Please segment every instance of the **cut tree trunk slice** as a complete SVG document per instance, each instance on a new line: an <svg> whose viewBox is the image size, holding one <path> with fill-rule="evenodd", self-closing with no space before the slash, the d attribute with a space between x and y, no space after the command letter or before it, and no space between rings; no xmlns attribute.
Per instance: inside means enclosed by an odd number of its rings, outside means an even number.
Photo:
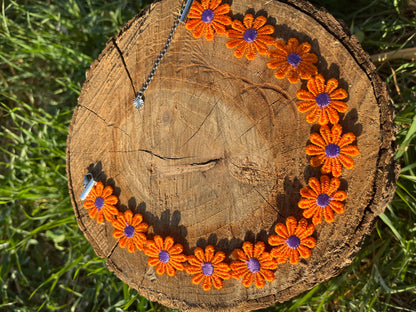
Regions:
<svg viewBox="0 0 416 312"><path fill-rule="evenodd" d="M150 225L149 233L170 236L183 245L185 254L190 255L196 246L205 247L210 244L230 255L235 248L241 248L243 241L267 241L267 236L274 233L274 224L284 222L289 215L302 219L302 210L298 208L299 192L311 176L320 177L319 168L310 167L310 157L304 153L310 134L320 127L306 123L305 114L298 113L296 93L305 83L290 84L286 79L278 80L266 65L268 57L258 55L254 61L235 58L232 50L226 48L227 37L218 35L211 41L196 38L180 24L170 47L145 95L145 106L138 111L133 105L133 98L144 82L164 44L183 1L164 0L154 3L124 26L117 36L111 39L98 59L91 66L69 129L67 156L67 166L70 194L79 226L99 256L105 257L108 267L123 281L151 300L186 311L208 310L217 311L240 311L265 307L277 301L285 301L340 273L342 269L350 264L366 234L370 232L378 215L383 212L394 192L398 171L394 156L394 126L386 89L356 38L350 35L340 23L324 10L317 10L304 0L232 0L231 7L233 18L241 19L247 12L268 17L268 23L276 27L275 38L286 41L293 37L312 44L312 52L319 56L318 70L326 79L337 78L341 87L348 91L348 111L340 117L344 132L354 132L360 152L353 169L343 171L341 189L348 191L344 214L336 215L335 222L316 225L317 245L309 259L302 259L297 265L281 264L275 273L276 279L261 289L244 287L239 279L226 280L222 290L204 291L200 285L193 285L188 274L178 271L175 277L157 275L142 252L131 253L120 247L112 235L113 228L110 222L99 224L89 216L81 201L83 174L90 171L96 180L112 186L119 199L118 210L123 211L129 209L144 216L144 221Z"/></svg>

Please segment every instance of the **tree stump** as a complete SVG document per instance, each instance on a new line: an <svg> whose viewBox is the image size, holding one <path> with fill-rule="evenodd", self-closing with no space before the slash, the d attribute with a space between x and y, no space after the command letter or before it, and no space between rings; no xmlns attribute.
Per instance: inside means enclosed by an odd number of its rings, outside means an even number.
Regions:
<svg viewBox="0 0 416 312"><path fill-rule="evenodd" d="M302 210L296 205L301 198L299 190L307 185L310 177L319 175L319 168L310 167L310 157L304 153L310 134L320 127L306 123L305 114L298 113L296 92L306 84L304 80L292 85L285 79L279 80L274 77L274 71L266 67L268 56L258 55L255 60L237 59L225 45L228 39L217 35L213 41L197 39L181 24L174 35L172 43L145 95L145 106L138 111L133 105L133 99L145 80L166 39L183 1L163 0L154 3L126 24L116 36L109 40L105 49L89 70L69 130L67 154L67 166L70 194L79 226L99 256L106 258L107 267L123 281L147 298L184 311L240 311L265 307L277 301L283 302L338 274L351 263L364 238L371 230L377 217L393 196L398 170L394 156L394 127L385 86L375 72L375 68L355 37L350 35L345 27L324 10L317 10L304 0L230 0L232 16L241 20L246 13L266 16L269 24L275 26L275 38L286 41L293 37L312 44L312 52L319 57L318 70L326 79L337 78L341 87L348 91L348 112L342 115L340 122L345 132L354 132L360 152L353 169L342 171L341 187L348 192L344 213L336 215L334 223L324 222L316 226L315 236L317 243L309 259L302 259L297 265L281 264L275 273L276 279L261 289L244 287L240 281L233 279L225 281L223 289L207 291L191 283L189 274L177 272L175 277L155 274L154 268L147 265L147 257L141 252L130 253L119 246L112 234L113 228L110 222L99 223L90 218L80 199L83 175L90 171L96 180L112 186L119 199L118 209L142 213L151 233L172 237L184 247L184 253L190 255L196 247L214 246L228 255L245 241L266 241L277 223L284 223L288 216L302 218Z"/></svg>

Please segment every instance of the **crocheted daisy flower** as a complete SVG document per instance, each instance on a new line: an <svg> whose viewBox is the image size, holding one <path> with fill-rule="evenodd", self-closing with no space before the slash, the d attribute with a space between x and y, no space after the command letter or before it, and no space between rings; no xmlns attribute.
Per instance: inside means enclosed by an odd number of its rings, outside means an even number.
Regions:
<svg viewBox="0 0 416 312"><path fill-rule="evenodd" d="M103 182L98 182L91 190L83 204L84 208L89 209L88 213L91 218L96 218L97 222L102 223L105 217L106 220L111 221L113 220L113 215L117 215L118 211L114 205L116 205L119 199L114 195L112 195L113 191L112 186L107 186L104 188Z"/></svg>
<svg viewBox="0 0 416 312"><path fill-rule="evenodd" d="M252 14L246 14L242 22L238 20L234 20L231 26L233 29L228 30L227 36L232 39L226 43L227 48L234 49L234 55L238 58L242 58L246 53L246 58L249 60L254 60L258 52L260 54L268 54L268 49L267 44L273 44L274 40L270 35L274 33L274 27L270 25L264 25L267 21L266 17L260 16L255 19Z"/></svg>
<svg viewBox="0 0 416 312"><path fill-rule="evenodd" d="M232 23L231 17L227 15L230 11L230 6L227 4L220 5L222 0L202 0L201 3L197 1L194 1L188 15L188 19L185 25L186 29L191 30L194 37L199 39L203 34L207 40L213 40L215 32L219 34L226 34L226 26Z"/></svg>
<svg viewBox="0 0 416 312"><path fill-rule="evenodd" d="M183 271L185 268L183 262L187 261L187 257L183 253L183 246L179 244L174 244L174 240L170 236L166 237L164 242L162 236L156 235L153 240L146 241L146 247L144 247L144 252L149 258L147 261L149 266L156 266L156 273L162 276L165 272L171 277L175 275L176 270Z"/></svg>
<svg viewBox="0 0 416 312"><path fill-rule="evenodd" d="M320 179L320 183L315 177L310 178L308 182L310 188L306 187L301 189L300 193L303 198L298 203L299 208L306 209L303 213L304 218L311 218L314 225L321 223L322 216L324 216L326 222L334 222L334 211L339 214L344 213L344 204L340 202L343 201L347 198L347 193L344 191L338 191L340 184L340 180L337 178L330 178L324 174Z"/></svg>
<svg viewBox="0 0 416 312"><path fill-rule="evenodd" d="M298 90L297 95L298 99L303 100L297 106L298 111L302 113L309 111L306 117L307 123L312 123L317 121L321 125L325 125L329 122L336 124L339 120L338 112L343 113L347 111L348 107L346 103L342 101L348 97L348 93L344 89L340 88L337 89L338 85L337 79L333 78L328 80L325 85L325 80L322 75L317 75L309 80L308 79L307 86L309 92L305 90Z"/></svg>
<svg viewBox="0 0 416 312"><path fill-rule="evenodd" d="M272 59L268 61L267 66L272 69L276 69L275 73L275 77L279 79L288 78L289 82L294 83L298 82L299 78L304 79L309 79L318 73L316 66L312 64L318 62L318 58L314 53L309 53L311 49L311 45L306 42L299 45L298 39L292 38L288 40L287 46L283 41L278 41L274 43L277 49L269 51L269 55Z"/></svg>
<svg viewBox="0 0 416 312"><path fill-rule="evenodd" d="M359 155L358 147L350 145L355 139L355 135L352 133L347 133L342 136L342 127L338 124L334 124L331 130L326 124L320 128L320 135L317 133L312 133L309 139L312 144L308 145L306 148L306 154L312 156L310 163L313 167L317 167L323 164L320 171L325 174L331 173L335 177L340 177L342 173L342 165L348 169L351 169L355 166L352 157Z"/></svg>
<svg viewBox="0 0 416 312"><path fill-rule="evenodd" d="M286 225L280 223L275 225L275 231L277 235L270 235L268 241L271 246L277 246L270 251L273 258L276 258L278 263L285 263L289 257L289 259L291 264L295 264L299 262L299 255L303 258L309 258L311 254L311 248L316 247L316 242L315 238L311 237L315 229L313 224L309 225L306 219L302 218L299 222L293 217L288 217L286 220Z"/></svg>
<svg viewBox="0 0 416 312"><path fill-rule="evenodd" d="M136 250L143 250L143 246L146 241L146 237L144 233L147 232L148 226L146 223L142 223L143 219L142 214L136 214L134 215L132 211L128 210L124 213L120 212L118 213L117 218L112 221L112 224L114 228L113 235L114 238L119 239L119 246L124 249L127 245L127 250L132 253Z"/></svg>
<svg viewBox="0 0 416 312"><path fill-rule="evenodd" d="M240 249L236 249L233 254L238 258L238 261L233 261L230 266L232 270L232 277L238 279L243 278L242 283L245 287L249 287L253 282L257 288L263 288L265 285L265 281L272 282L275 278L273 271L278 267L277 263L268 252L265 252L265 244L262 242L257 242L254 247L253 244L249 242L243 242L242 250Z"/></svg>
<svg viewBox="0 0 416 312"><path fill-rule="evenodd" d="M206 246L205 251L201 248L197 247L194 252L194 255L188 256L188 264L185 269L188 274L193 274L192 283L196 285L200 284L202 280L202 288L206 291L210 290L213 284L215 288L220 289L223 287L223 280L228 280L231 276L229 272L231 268L224 261L225 257L224 253L219 251L215 253L215 250L213 246Z"/></svg>

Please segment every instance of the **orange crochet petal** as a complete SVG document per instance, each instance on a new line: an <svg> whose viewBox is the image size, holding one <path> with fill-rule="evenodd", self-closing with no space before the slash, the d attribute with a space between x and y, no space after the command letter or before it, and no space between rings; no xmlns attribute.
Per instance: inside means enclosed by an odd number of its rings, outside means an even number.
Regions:
<svg viewBox="0 0 416 312"><path fill-rule="evenodd" d="M291 264L297 264L299 261L299 252L295 249L296 250L291 250L290 253L289 260Z"/></svg>
<svg viewBox="0 0 416 312"><path fill-rule="evenodd" d="M289 234L285 225L280 223L279 223L275 225L275 230L276 234L286 239L287 238L288 238L290 234Z"/></svg>
<svg viewBox="0 0 416 312"><path fill-rule="evenodd" d="M257 30L258 30L266 24L267 20L267 18L263 16L259 16L254 20L254 24L253 22L252 25L248 26L247 27L248 23L244 22L247 28L251 28L251 27ZM251 17L252 19L252 14ZM245 18L244 19L245 21ZM273 31L274 33L274 30Z"/></svg>
<svg viewBox="0 0 416 312"><path fill-rule="evenodd" d="M148 258L147 262L149 266L155 266L159 263L160 263L159 259L154 257L150 257L152 258Z"/></svg>
<svg viewBox="0 0 416 312"><path fill-rule="evenodd" d="M354 161L351 157L341 154L338 158L340 163L346 168L348 169L352 169L354 166ZM338 177L341 175L334 174L334 176Z"/></svg>
<svg viewBox="0 0 416 312"><path fill-rule="evenodd" d="M336 110L341 113L345 113L348 109L348 105L344 102L336 100L331 100L330 107Z"/></svg>
<svg viewBox="0 0 416 312"><path fill-rule="evenodd" d="M215 254L215 255L212 259L212 261L211 259L212 264L218 264L223 261L224 261L225 257L226 257L224 252L220 252L220 251Z"/></svg>
<svg viewBox="0 0 416 312"><path fill-rule="evenodd" d="M199 247L197 247L194 252L195 257L197 258L200 263L205 262L205 255L203 249Z"/></svg>
<svg viewBox="0 0 416 312"><path fill-rule="evenodd" d="M278 67L277 68L275 72L275 77L278 79L282 79L286 77L290 69L290 65L285 62L282 66Z"/></svg>
<svg viewBox="0 0 416 312"><path fill-rule="evenodd" d="M334 124L331 130L332 136L332 141L331 143L339 144L340 139L342 134L342 126L339 124Z"/></svg>
<svg viewBox="0 0 416 312"><path fill-rule="evenodd" d="M289 236L294 234L297 226L298 224L297 220L293 217L291 216L287 218L286 221L287 233L288 231Z"/></svg>
<svg viewBox="0 0 416 312"><path fill-rule="evenodd" d="M341 88L334 91L329 93L331 100L343 100L347 98L348 96L348 95L347 91Z"/></svg>
<svg viewBox="0 0 416 312"><path fill-rule="evenodd" d="M322 112L318 107L317 105L314 105L312 111L309 112L306 116L306 121L309 123L313 123L320 119L321 114Z"/></svg>
<svg viewBox="0 0 416 312"><path fill-rule="evenodd" d="M264 277L260 274L258 273L254 275L254 279L255 287L259 289L263 288L265 286L265 282Z"/></svg>
<svg viewBox="0 0 416 312"><path fill-rule="evenodd" d="M298 207L302 209L310 208L311 207L315 206L315 204L316 200L314 199L301 199L298 203ZM308 216L307 218L309 218Z"/></svg>
<svg viewBox="0 0 416 312"><path fill-rule="evenodd" d="M154 242L157 247L159 250L163 250L164 248L164 244L163 239L160 235L156 235L154 238Z"/></svg>
<svg viewBox="0 0 416 312"><path fill-rule="evenodd" d="M95 186L95 192L97 197L100 197L102 194L104 187L103 183L101 182L97 182L97 184Z"/></svg>
<svg viewBox="0 0 416 312"><path fill-rule="evenodd" d="M231 23L231 17L227 16L224 15L227 14L230 12L231 8L229 4L222 4L222 5L217 7L214 11L215 15L215 19L216 19L220 16L217 15L222 15L226 17L230 20L230 23L226 25L232 24Z"/></svg>
<svg viewBox="0 0 416 312"><path fill-rule="evenodd" d="M201 23L204 23L200 20L196 19L190 19L186 22L185 27L187 30L191 30L195 28L195 27ZM189 14L188 17L190 17ZM196 17L199 18L199 17L200 16Z"/></svg>
<svg viewBox="0 0 416 312"><path fill-rule="evenodd" d="M341 148L341 149L346 146L354 142L355 140L355 135L352 133L347 133L343 135L338 142L338 144Z"/></svg>
<svg viewBox="0 0 416 312"><path fill-rule="evenodd" d="M103 190L103 191L101 195L101 197L106 198L110 196L113 192L113 190L111 186L106 186Z"/></svg>
<svg viewBox="0 0 416 312"><path fill-rule="evenodd" d="M260 271L263 276L264 277L266 281L271 282L275 279L275 276L273 272L269 270L262 270Z"/></svg>
<svg viewBox="0 0 416 312"><path fill-rule="evenodd" d="M329 223L333 222L334 220L334 215L333 210L329 207L325 207L324 209L323 207L325 221Z"/></svg>
<svg viewBox="0 0 416 312"><path fill-rule="evenodd" d="M313 104L315 104L315 97L312 93L302 89L298 91L297 91L296 95L298 99L310 102Z"/></svg>
<svg viewBox="0 0 416 312"><path fill-rule="evenodd" d="M297 39L295 38L290 38L288 41L287 47L288 53L293 53L297 51L297 47L299 46L299 43Z"/></svg>
<svg viewBox="0 0 416 312"><path fill-rule="evenodd" d="M249 287L253 282L253 274L251 273L247 273L243 278L242 283L244 287Z"/></svg>
<svg viewBox="0 0 416 312"><path fill-rule="evenodd" d="M172 237L167 236L165 239L163 247L165 248L163 249L169 251L172 246L174 245L174 241Z"/></svg>
<svg viewBox="0 0 416 312"><path fill-rule="evenodd" d="M201 0L201 5L202 5L204 9L208 9L210 4L211 0Z"/></svg>
<svg viewBox="0 0 416 312"><path fill-rule="evenodd" d="M253 250L253 244L249 242L244 242L242 248L244 252L247 256L249 258L253 258L254 255Z"/></svg>
<svg viewBox="0 0 416 312"><path fill-rule="evenodd" d="M212 278L212 283L216 289L221 289L223 286L223 280L217 276L213 275Z"/></svg>
<svg viewBox="0 0 416 312"><path fill-rule="evenodd" d="M252 28L254 20L254 18L252 14L246 14L244 18L243 19L243 23L245 27L245 30L251 28Z"/></svg>
<svg viewBox="0 0 416 312"><path fill-rule="evenodd" d="M322 149L324 149L328 143L325 141L323 137L316 133L312 133L309 138L310 142L318 147ZM322 126L321 129L323 128Z"/></svg>
<svg viewBox="0 0 416 312"><path fill-rule="evenodd" d="M257 54L256 49L256 45L253 43L249 43L248 45L247 43L246 54L246 58L249 60L254 60Z"/></svg>
<svg viewBox="0 0 416 312"><path fill-rule="evenodd" d="M297 47L296 52L297 53L302 56L302 60L303 58L304 60L303 55L307 53L311 50L311 45L308 43L306 42L301 44Z"/></svg>
<svg viewBox="0 0 416 312"><path fill-rule="evenodd" d="M269 244L273 246L275 246L279 245L284 244L285 240L285 238L275 235L270 235L268 239Z"/></svg>
<svg viewBox="0 0 416 312"><path fill-rule="evenodd" d="M205 30L205 34L204 35L206 40L209 41L213 40L214 38L215 33L212 24L206 24Z"/></svg>
<svg viewBox="0 0 416 312"><path fill-rule="evenodd" d="M206 24L204 22L200 21L199 22L195 27L192 32L192 33L195 38L201 38L203 35L205 30Z"/></svg>
<svg viewBox="0 0 416 312"><path fill-rule="evenodd" d="M312 217L312 223L315 225L320 224L322 219L323 213L323 209L319 207L316 204L315 210L313 214L307 214L305 213L303 214L305 218L309 218Z"/></svg>
<svg viewBox="0 0 416 312"><path fill-rule="evenodd" d="M309 258L311 255L311 250L308 248L302 245L299 245L297 249L299 253L299 255L303 258Z"/></svg>
<svg viewBox="0 0 416 312"><path fill-rule="evenodd" d="M189 274L194 274L201 273L201 276L202 274L203 276L201 267L200 265L196 266L192 265L189 265L185 267L186 272Z"/></svg>
<svg viewBox="0 0 416 312"><path fill-rule="evenodd" d="M197 274L195 274L191 279L192 283L196 285L197 285L204 279L205 275L201 273Z"/></svg>
<svg viewBox="0 0 416 312"><path fill-rule="evenodd" d="M214 10L221 4L222 0L211 0L210 3L209 8L212 10Z"/></svg>
<svg viewBox="0 0 416 312"><path fill-rule="evenodd" d="M257 32L258 36L271 35L273 34L275 30L274 26L270 25L265 25L265 26L257 30ZM273 41L274 43L274 40Z"/></svg>
<svg viewBox="0 0 416 312"><path fill-rule="evenodd" d="M337 191L336 193L331 196L335 199L334 200L338 201L342 201L346 200L347 197L347 193L344 191Z"/></svg>
<svg viewBox="0 0 416 312"><path fill-rule="evenodd" d="M244 55L246 51L248 45L247 42L243 41L242 40L241 44L240 44L235 48L234 52L234 56L238 58L242 58Z"/></svg>
<svg viewBox="0 0 416 312"><path fill-rule="evenodd" d="M94 207L89 210L88 209L88 214L92 220L93 219L94 219L97 214L98 210L98 209Z"/></svg>
<svg viewBox="0 0 416 312"><path fill-rule="evenodd" d="M168 264L165 264L166 272L168 276L173 277L175 274L175 270L170 263L166 263Z"/></svg>
<svg viewBox="0 0 416 312"><path fill-rule="evenodd" d="M101 212L97 212L96 219L98 223L103 223L104 219L103 213L100 211Z"/></svg>
<svg viewBox="0 0 416 312"><path fill-rule="evenodd" d="M344 213L345 209L344 204L340 202L336 201L331 201L331 204L330 202L329 207L337 213L340 214Z"/></svg>
<svg viewBox="0 0 416 312"><path fill-rule="evenodd" d="M290 68L288 74L287 78L290 83L297 83L299 80L299 72L296 70L292 68Z"/></svg>
<svg viewBox="0 0 416 312"><path fill-rule="evenodd" d="M316 75L314 79L318 93L318 94L326 92L325 91L325 80L322 75L318 74L319 75Z"/></svg>
<svg viewBox="0 0 416 312"><path fill-rule="evenodd" d="M325 93L329 94L333 92L338 87L338 83L337 79L333 78L332 78L327 81L326 86L324 90Z"/></svg>
<svg viewBox="0 0 416 312"><path fill-rule="evenodd" d="M113 231L113 237L117 239L121 238L124 234L124 231L123 231L116 229Z"/></svg>
<svg viewBox="0 0 416 312"><path fill-rule="evenodd" d="M320 194L320 188L318 184L318 187L315 187L315 186L311 189L312 188L305 187L300 190L300 195L305 198L315 200L318 195L319 192Z"/></svg>
<svg viewBox="0 0 416 312"><path fill-rule="evenodd" d="M87 200L83 202L83 204L84 208L89 209L94 208L95 206L94 201Z"/></svg>
<svg viewBox="0 0 416 312"><path fill-rule="evenodd" d="M204 262L212 262L213 256L214 258L215 248L212 246L210 245L205 248L205 255Z"/></svg>
<svg viewBox="0 0 416 312"><path fill-rule="evenodd" d="M322 116L319 121L318 123L322 126L328 124L328 122L331 122L333 124L338 123L339 119L338 113L332 107L328 106L329 107L324 107L322 110Z"/></svg>
<svg viewBox="0 0 416 312"><path fill-rule="evenodd" d="M327 160L325 155L323 152L322 155L316 156L311 158L310 163L313 167L317 167L321 166L321 165L326 163ZM322 170L322 168L321 167L321 172L324 173L330 173L331 171L326 172ZM311 155L308 151L307 150L307 154L310 155Z"/></svg>
<svg viewBox="0 0 416 312"><path fill-rule="evenodd" d="M214 20L211 24L211 25L218 34L226 34L227 32L227 31L226 27L222 24L217 21L219 20Z"/></svg>
<svg viewBox="0 0 416 312"><path fill-rule="evenodd" d="M252 47L251 48L256 50L260 53L258 54L267 55L268 53L268 49L266 45L260 40L256 40L251 44L248 45Z"/></svg>
<svg viewBox="0 0 416 312"><path fill-rule="evenodd" d="M253 257L258 259L264 251L265 249L265 244L262 242L257 242L254 247Z"/></svg>
<svg viewBox="0 0 416 312"><path fill-rule="evenodd" d="M311 237L306 237L308 238L302 239L301 245L303 245L309 248L314 248L316 246L316 242L315 238Z"/></svg>
<svg viewBox="0 0 416 312"><path fill-rule="evenodd" d="M211 290L212 286L212 278L209 276L205 276L205 278L202 284L202 287L204 291L208 291Z"/></svg>

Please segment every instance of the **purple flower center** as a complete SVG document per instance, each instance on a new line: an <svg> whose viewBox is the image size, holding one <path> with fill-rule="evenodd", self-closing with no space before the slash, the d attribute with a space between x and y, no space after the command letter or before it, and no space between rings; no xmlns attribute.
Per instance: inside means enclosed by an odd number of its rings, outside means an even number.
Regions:
<svg viewBox="0 0 416 312"><path fill-rule="evenodd" d="M316 204L320 207L325 207L329 205L331 200L331 199L327 194L323 193L319 195L316 200Z"/></svg>
<svg viewBox="0 0 416 312"><path fill-rule="evenodd" d="M214 267L212 263L210 262L204 262L206 263L202 263L202 270L203 274L207 276L211 276L214 272Z"/></svg>
<svg viewBox="0 0 416 312"><path fill-rule="evenodd" d="M287 58L287 62L294 67L297 68L300 63L302 60L301 56L297 53L290 53Z"/></svg>
<svg viewBox="0 0 416 312"><path fill-rule="evenodd" d="M300 244L300 238L298 236L294 235L291 236L285 240L285 242L289 248L294 249L296 249Z"/></svg>
<svg viewBox="0 0 416 312"><path fill-rule="evenodd" d="M214 18L214 11L210 9L206 9L202 12L201 16L201 20L205 23L211 23Z"/></svg>
<svg viewBox="0 0 416 312"><path fill-rule="evenodd" d="M168 252L164 250L160 250L159 255L158 257L161 262L164 263L168 263L170 260L170 256Z"/></svg>
<svg viewBox="0 0 416 312"><path fill-rule="evenodd" d="M250 28L246 30L243 36L243 38L246 42L250 43L255 41L257 37L257 31L255 29L251 28Z"/></svg>
<svg viewBox="0 0 416 312"><path fill-rule="evenodd" d="M126 225L125 230L124 228L124 233L126 237L130 238L134 236L134 234L135 230L133 226L129 225Z"/></svg>
<svg viewBox="0 0 416 312"><path fill-rule="evenodd" d="M331 101L331 100L330 96L326 93L321 93L315 97L315 100L317 104L320 108L321 109L329 105Z"/></svg>
<svg viewBox="0 0 416 312"><path fill-rule="evenodd" d="M325 153L327 157L334 158L339 156L340 154L340 150L341 150L339 146L335 144L328 144L325 148Z"/></svg>
<svg viewBox="0 0 416 312"><path fill-rule="evenodd" d="M258 273L260 271L260 267L261 267L259 262L258 259L254 258L251 258L247 261L246 261L248 268L251 273Z"/></svg>
<svg viewBox="0 0 416 312"><path fill-rule="evenodd" d="M97 197L94 202L94 206L99 210L104 206L104 199L101 197Z"/></svg>

